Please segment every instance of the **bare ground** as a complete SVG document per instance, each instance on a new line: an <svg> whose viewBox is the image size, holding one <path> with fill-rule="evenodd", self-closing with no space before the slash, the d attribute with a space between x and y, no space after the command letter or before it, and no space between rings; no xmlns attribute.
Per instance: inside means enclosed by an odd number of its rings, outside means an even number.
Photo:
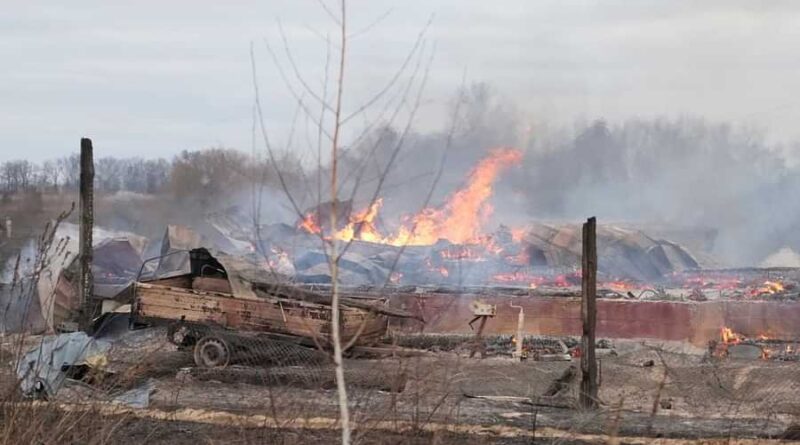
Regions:
<svg viewBox="0 0 800 445"><path fill-rule="evenodd" d="M781 437L800 412L797 390L800 385L800 365L794 362L744 361L714 361L695 355L665 351L633 343L619 346L619 355L602 357L601 406L597 411L582 411L574 407L578 379L571 381L556 397L541 397L573 362L518 362L505 357L473 359L451 352L422 357L348 361L347 365L351 407L359 439L364 443L531 443L534 438L543 443L604 443L611 437L620 437L623 443L649 443L658 438L665 444L697 439L712 443L752 443ZM328 364L275 368L232 367L212 374L193 369L190 353L176 350L158 331L144 332L118 339L110 354L105 381L70 384L49 404L60 410L82 409L119 392L149 382L154 389L147 409L103 408L96 417L120 420L106 443L140 440L147 443L327 443L335 441L338 409ZM14 376L6 371L0 377L6 384Z"/></svg>

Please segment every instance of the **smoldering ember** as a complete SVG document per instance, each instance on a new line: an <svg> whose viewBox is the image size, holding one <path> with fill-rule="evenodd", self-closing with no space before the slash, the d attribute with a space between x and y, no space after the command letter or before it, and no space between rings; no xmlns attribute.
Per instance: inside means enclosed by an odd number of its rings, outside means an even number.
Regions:
<svg viewBox="0 0 800 445"><path fill-rule="evenodd" d="M554 108L526 108L525 88L513 89L520 63L500 48L509 42L475 27L481 43L451 27L470 28L474 21L445 14L440 32L435 20L415 31L392 72L370 58L363 51L407 41L378 31L392 15L366 21L342 2L319 1L320 19L312 26L275 24L265 42L251 45L250 59L238 73L253 80L244 93L232 93L245 115L221 117L192 100L197 123L171 125L168 144L210 146L218 140L198 129L206 119L234 119L241 128L226 136L249 146L170 151L160 158L139 150L153 140L131 114L130 131L114 123L81 119L82 140L67 132L56 151L3 153L0 163L0 380L3 390L1 435L7 443L498 443L761 444L800 441L800 269L797 144L738 123L745 114L704 107L690 80L681 80L665 106L698 106L691 116L649 118L652 105L625 95L605 96L615 83L597 73L598 90L584 98L609 110L574 105L573 75L553 59L562 83L550 86ZM451 32L485 64L500 57L503 75L495 65L438 98L436 35L442 32L448 56L457 57ZM632 5L621 33L640 43L616 55L633 64L650 45L671 47L671 40L651 29L656 18ZM533 47L561 46L607 24L608 17L585 4L589 26L568 38L558 31ZM750 21L748 9L728 4L706 10L723 35L737 36L743 25L726 24L732 13ZM506 15L482 10L480 21L505 28L511 41L533 32ZM673 18L663 29L676 34L695 6L656 7ZM702 34L690 45L676 37L675 48L727 53ZM672 71L643 64L647 86L669 81ZM323 47L321 66L309 71L308 36ZM584 47L569 64L592 79L598 63L583 66ZM557 17L557 11L527 3L519 13ZM581 117L566 125L555 118L561 106ZM253 13L230 5L230 14L249 24ZM152 109L171 104L166 93L153 95ZM437 122L427 96L445 105ZM718 88L749 89L732 77ZM477 12L476 2L463 2L465 18ZM631 92L643 91L632 73ZM215 68L191 81L204 83ZM766 69L771 52L758 57Z"/></svg>

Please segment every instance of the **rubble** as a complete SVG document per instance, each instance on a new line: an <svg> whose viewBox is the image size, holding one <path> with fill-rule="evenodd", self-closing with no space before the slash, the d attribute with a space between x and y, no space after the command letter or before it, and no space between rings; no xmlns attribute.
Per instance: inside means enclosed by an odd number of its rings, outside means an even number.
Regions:
<svg viewBox="0 0 800 445"><path fill-rule="evenodd" d="M574 357L580 357L579 338L573 337L550 337L526 335L523 340L523 346L524 358L534 361L572 361ZM392 339L397 345L407 347L437 352L455 352L459 354L467 354L471 348L474 336L466 334L395 334ZM515 337L511 335L488 335L482 339L485 357L513 357L516 343ZM615 355L616 351L607 339L599 339L597 345L598 355Z"/></svg>
<svg viewBox="0 0 800 445"><path fill-rule="evenodd" d="M24 295L19 293L29 286L0 285L0 296L7 305L5 315L15 314L10 319L18 320L27 318L32 320L26 329L6 325L6 332L42 332L75 331L76 327L73 321L76 317L78 307L77 280L77 226L63 222L55 233L53 243L43 255L46 260L42 264L43 270L37 272L37 278L35 290ZM105 299L113 300L127 289L137 275L142 261L141 256L148 242L146 238L127 232L113 231L97 228L93 236L95 243L93 250L95 260L92 267L95 291L98 301ZM20 281L25 282L33 271L20 271ZM36 252L27 252L25 263L32 263ZM9 289L7 295L2 289ZM15 309L13 305L22 305Z"/></svg>
<svg viewBox="0 0 800 445"><path fill-rule="evenodd" d="M487 235L483 244L456 244L443 239L429 246L409 246L405 247L352 239L340 265L345 272L344 285L382 285L388 283L390 272L398 273L394 284L489 285L545 286L550 285L561 287L579 284L579 277L576 273L579 255L579 227L574 225L531 224L520 238L514 241L507 228L502 227L492 234ZM611 281L622 279L643 281L659 279L668 274L698 268L698 264L689 253L676 244L652 239L640 232L611 226L601 228L598 235L600 273ZM327 258L319 248L319 238L298 230L292 237L268 240L270 246L276 246L295 258L296 277L298 281L312 283L328 283Z"/></svg>
<svg viewBox="0 0 800 445"><path fill-rule="evenodd" d="M38 346L27 352L19 361L16 371L22 393L27 396L46 399L55 396L64 384L66 379L75 373L78 367L86 367L96 370L102 370L108 363L107 354L111 347L111 342L90 337L83 332L76 332L43 338Z"/></svg>
<svg viewBox="0 0 800 445"><path fill-rule="evenodd" d="M328 345L331 328L331 296L301 289L278 280L264 281L252 264L220 253L211 254L206 248L189 250L186 263L176 263L180 270L167 272L164 278L158 276L134 284L132 322L136 324L171 323L170 339L182 347L193 347L195 363L205 367L224 367L244 360L273 362L272 354L264 352L283 344L278 340L268 340L258 337L262 333L294 338L308 346ZM385 301L343 298L340 302L342 314L342 341L356 345L370 345L376 343L386 332L389 317L414 318L412 314L385 306ZM282 351L292 343L286 343Z"/></svg>

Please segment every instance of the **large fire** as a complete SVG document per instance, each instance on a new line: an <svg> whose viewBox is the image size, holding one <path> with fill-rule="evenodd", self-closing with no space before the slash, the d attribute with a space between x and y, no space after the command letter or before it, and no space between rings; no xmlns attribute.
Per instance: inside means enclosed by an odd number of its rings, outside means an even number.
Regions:
<svg viewBox="0 0 800 445"><path fill-rule="evenodd" d="M458 244L487 244L486 240L481 238L483 224L493 211L488 201L493 191L493 184L501 171L520 162L522 158L522 151L509 148L498 148L492 150L489 155L480 161L469 174L466 185L454 193L443 206L425 208L416 215L404 217L402 224L394 234L385 236L377 230L375 222L383 203L382 199L378 199L370 206L351 215L348 224L334 233L332 237L342 241L359 240L398 246L405 245L431 245L442 239ZM308 213L298 225L307 232L319 234L322 229L314 213Z"/></svg>
<svg viewBox="0 0 800 445"><path fill-rule="evenodd" d="M337 208L320 207L307 213L296 225L301 232L316 234L327 240L360 241L391 246L434 246L420 268L410 267L402 271L408 275L394 274L387 280L392 283L414 282L452 277L447 282L459 281L464 277L483 284L546 289L553 288L578 288L581 284L580 271L571 266L552 266L560 261L547 247L541 247L544 240L531 226L519 227L500 226L491 232L484 229L493 210L490 201L494 192L494 184L503 171L522 162L522 152L512 148L494 148L468 172L463 186L451 194L441 205L427 207L417 213L402 216L397 224L385 225L380 219L384 198L375 199L369 206L351 212L349 202L338 209L350 216L337 215L342 224L332 229L326 223L326 215ZM796 294L797 284L775 275L757 276L741 272L678 269L657 282L647 282L624 275L614 275L604 271L598 286L603 295L615 298L658 298L677 295L695 301L703 301L716 298L788 298ZM567 232L563 241L567 246L572 239ZM729 332L723 335L730 340L736 337ZM682 290L691 290L687 297Z"/></svg>

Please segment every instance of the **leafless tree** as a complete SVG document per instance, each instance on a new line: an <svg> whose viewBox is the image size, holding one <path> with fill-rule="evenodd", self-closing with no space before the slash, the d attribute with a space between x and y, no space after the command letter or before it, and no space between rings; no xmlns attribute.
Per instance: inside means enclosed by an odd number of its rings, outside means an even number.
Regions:
<svg viewBox="0 0 800 445"><path fill-rule="evenodd" d="M60 183L60 175L61 171L58 167L57 162L52 160L48 160L43 163L41 168L43 180L43 185L51 187L51 189L57 191L59 187Z"/></svg>
<svg viewBox="0 0 800 445"><path fill-rule="evenodd" d="M386 84L361 104L351 105L344 94L349 90L347 65L351 39L357 34L350 31L346 1L342 0L335 11L321 1L320 5L336 27L336 38L323 37L327 52L321 91L317 91L298 68L283 29L279 24L284 57L282 61L274 47L268 41L266 46L272 61L297 105L298 112L316 133L316 191L307 190L302 195L316 198L318 210L323 200L323 191L327 188L329 204L328 231L319 234L328 262L331 277L332 339L333 353L343 445L351 442L350 415L343 363L343 351L348 345L343 345L340 330L340 313L339 262L350 243L343 244L333 235L339 226L346 223L350 213L340 208L343 195L353 195L364 183L364 174L369 170L367 161L375 162L375 151L379 145L374 144L356 166L352 175L342 176L340 163L352 148L359 145L368 135L382 124L391 125L403 118L402 130L383 165L374 164L376 176L368 205L373 205L380 195L387 173L392 167L412 125L420 103L433 51L425 51L425 26L399 68ZM255 96L255 118L271 167L278 179L298 218L303 218L300 199L289 190L285 174L277 166L280 154L265 127L259 91L254 51L252 53ZM345 142L344 129L357 123L361 120L364 127L350 140ZM323 148L328 145L329 164L323 168Z"/></svg>
<svg viewBox="0 0 800 445"><path fill-rule="evenodd" d="M0 167L0 173L5 191L14 192L27 190L34 182L34 165L27 160L5 161Z"/></svg>

